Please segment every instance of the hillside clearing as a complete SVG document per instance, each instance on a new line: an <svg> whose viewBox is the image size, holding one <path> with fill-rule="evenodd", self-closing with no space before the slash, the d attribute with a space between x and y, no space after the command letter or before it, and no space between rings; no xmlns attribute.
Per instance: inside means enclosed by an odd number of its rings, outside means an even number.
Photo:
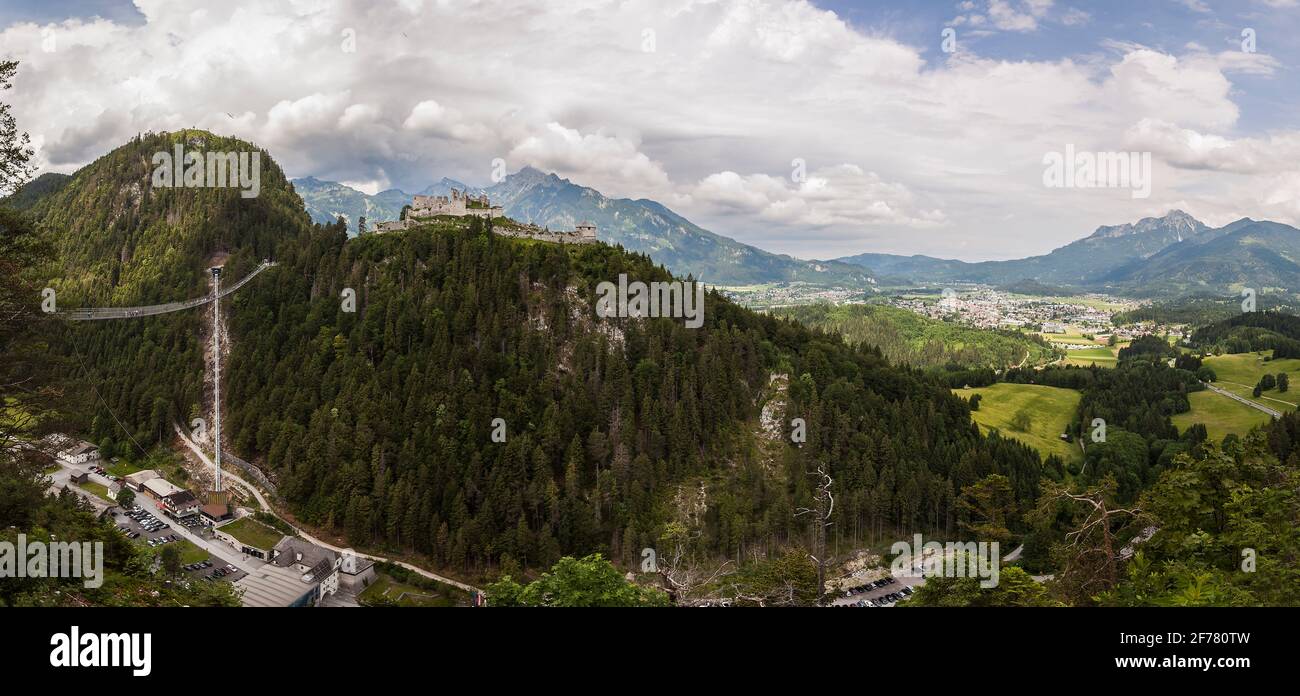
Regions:
<svg viewBox="0 0 1300 696"><path fill-rule="evenodd" d="M972 412L972 418L984 429L998 429L1003 436L1016 439L1034 448L1045 458L1054 453L1068 463L1081 457L1078 445L1060 440L1060 436L1069 426L1082 395L1074 390L1039 385L1000 383L981 388L954 389L953 393L966 399L978 393L981 397L979 410Z"/></svg>

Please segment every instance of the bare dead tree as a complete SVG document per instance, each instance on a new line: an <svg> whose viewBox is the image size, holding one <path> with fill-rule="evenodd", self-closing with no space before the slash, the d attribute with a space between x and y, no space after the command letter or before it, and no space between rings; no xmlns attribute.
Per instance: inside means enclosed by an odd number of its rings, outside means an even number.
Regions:
<svg viewBox="0 0 1300 696"><path fill-rule="evenodd" d="M819 464L814 472L808 472L818 480L813 508L804 507L796 509L795 516L811 515L814 521L814 549L810 556L817 566L817 592L819 604L825 593L825 580L827 560L826 548L827 528L832 525L831 519L834 507L834 498L832 493L833 479L827 472L824 464Z"/></svg>
<svg viewBox="0 0 1300 696"><path fill-rule="evenodd" d="M1113 479L1108 478L1102 485L1075 492L1063 487L1050 488L1040 500L1039 512L1050 511L1058 502L1067 501L1082 509L1082 515L1075 528L1065 534L1065 543L1056 550L1064 562L1060 578L1062 588L1075 598L1086 598L1114 587L1118 582L1118 563L1120 557L1115 548L1114 523L1121 518L1136 520L1143 514L1139 507L1115 507L1109 502L1114 490Z"/></svg>
<svg viewBox="0 0 1300 696"><path fill-rule="evenodd" d="M679 606L704 606L722 602L724 597L720 587L714 583L734 571L731 560L726 561L711 570L706 569L696 560L691 552L692 545L701 536L698 531L690 532L682 525L675 523L670 525L663 538L671 548L668 556L662 560L656 559L657 571L671 592Z"/></svg>

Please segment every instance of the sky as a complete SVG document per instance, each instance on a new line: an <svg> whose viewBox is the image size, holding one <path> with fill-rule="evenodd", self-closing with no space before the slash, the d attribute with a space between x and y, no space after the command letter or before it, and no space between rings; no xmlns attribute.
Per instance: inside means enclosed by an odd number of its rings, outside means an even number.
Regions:
<svg viewBox="0 0 1300 696"><path fill-rule="evenodd" d="M35 144L40 171L73 172L139 133L198 127L249 140L267 149L291 177L317 176L373 193L390 187L416 192L443 176L486 187L497 174L530 165L613 196L656 199L705 228L761 248L802 258L831 258L864 252L922 254L975 261L1041 254L1107 226L1181 209L1214 226L1245 217L1300 223L1300 0L1077 0L819 0L568 0L554 3L453 0L134 0L8 0L0 6L0 58L21 61L13 89L0 95ZM1068 152L1149 156L1149 196L1133 185L1089 188L1048 184L1051 157Z"/></svg>

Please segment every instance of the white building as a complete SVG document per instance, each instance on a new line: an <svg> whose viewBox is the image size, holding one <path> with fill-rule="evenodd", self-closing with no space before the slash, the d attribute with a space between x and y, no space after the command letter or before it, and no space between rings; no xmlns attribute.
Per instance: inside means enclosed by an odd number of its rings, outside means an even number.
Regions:
<svg viewBox="0 0 1300 696"><path fill-rule="evenodd" d="M177 519L198 514L200 503L194 494L186 490L180 490L166 496L162 500L164 510Z"/></svg>
<svg viewBox="0 0 1300 696"><path fill-rule="evenodd" d="M342 558L335 552L294 537L284 537L272 548L268 564L254 574L235 583L237 587L245 587L244 606L313 606L339 590ZM298 582L290 582L289 578L295 578Z"/></svg>
<svg viewBox="0 0 1300 696"><path fill-rule="evenodd" d="M350 549L345 549L342 554L339 578L341 586L349 589L353 592L358 594L367 587L376 579L375 562L371 559L359 556Z"/></svg>
<svg viewBox="0 0 1300 696"><path fill-rule="evenodd" d="M67 464L87 464L99 461L100 457L98 447L88 442L80 441L71 447L62 451L58 455L59 459Z"/></svg>

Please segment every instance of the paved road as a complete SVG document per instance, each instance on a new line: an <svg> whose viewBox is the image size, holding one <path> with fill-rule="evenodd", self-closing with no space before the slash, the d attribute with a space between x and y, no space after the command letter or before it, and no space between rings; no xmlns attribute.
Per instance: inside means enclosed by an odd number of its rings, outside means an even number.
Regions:
<svg viewBox="0 0 1300 696"><path fill-rule="evenodd" d="M1214 392L1228 397L1268 414L1275 419L1279 419L1282 414L1278 411L1267 407L1254 401L1247 399L1227 390L1222 389L1210 383L1204 383L1208 389Z"/></svg>
<svg viewBox="0 0 1300 696"><path fill-rule="evenodd" d="M267 511L273 511L273 508L258 488L234 474L223 470L223 480L233 482L250 492L258 502L261 507ZM195 455L209 467L215 467L214 463L198 445L190 439L188 435L179 425L174 423L174 430L181 439Z"/></svg>
<svg viewBox="0 0 1300 696"><path fill-rule="evenodd" d="M1286 401L1262 394L1261 393L1260 399L1271 401L1281 404L1289 409L1294 406L1291 402ZM1229 384L1240 387L1247 390L1253 390L1253 385L1248 385L1224 380L1220 379L1215 383L1220 384Z"/></svg>
<svg viewBox="0 0 1300 696"><path fill-rule="evenodd" d="M212 555L248 573L258 566L249 564L240 554L228 545L216 540L205 539L192 532L173 520L164 516L161 511L156 509L156 502L143 494L137 494L137 503L143 507L149 507L154 514L172 527L167 533L175 533L207 551ZM107 486L110 482L107 478L89 471L90 464L82 465L72 465L56 459L61 468L49 475L55 487L67 487L95 505L97 509L105 504L101 498L70 483L70 478L73 473L88 473L92 480ZM121 523L115 516L115 524Z"/></svg>
<svg viewBox="0 0 1300 696"><path fill-rule="evenodd" d="M339 547L319 539L299 528L290 524L301 537L309 542L334 551L340 554L346 550L358 556L380 562L392 563L428 578L470 592L481 592L481 589L465 583L439 575L402 561L395 560L381 556L368 554ZM248 482L228 472L223 472L223 479L234 482L250 492L266 510L273 511L272 507L259 490ZM209 466L213 466L213 462L188 436L179 425L173 424L176 432L191 450Z"/></svg>

